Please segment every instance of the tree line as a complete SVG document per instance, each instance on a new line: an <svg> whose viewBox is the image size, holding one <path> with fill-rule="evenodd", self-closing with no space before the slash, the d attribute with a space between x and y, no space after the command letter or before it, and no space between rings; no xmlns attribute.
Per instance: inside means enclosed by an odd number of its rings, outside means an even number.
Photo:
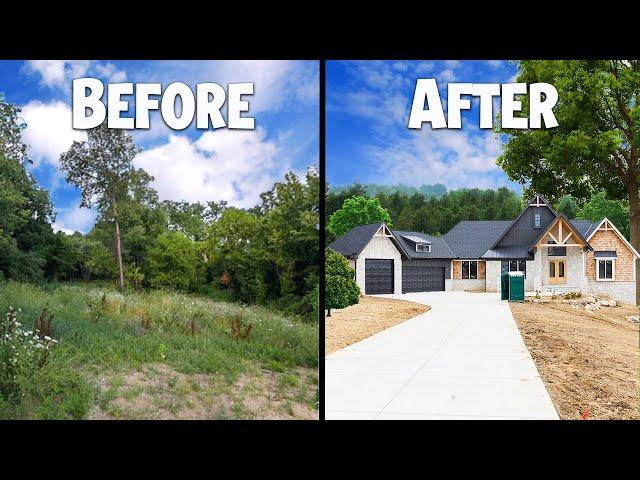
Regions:
<svg viewBox="0 0 640 480"><path fill-rule="evenodd" d="M379 221L384 222L397 230L416 231L438 236L446 233L461 220L514 220L521 212L534 193L526 188L522 195L505 187L494 189L461 189L450 191L439 197L427 197L420 193L406 194L399 191L369 195L363 185L356 183L347 187L343 187L336 191L329 189L326 196L326 209L327 241L329 242L358 225ZM570 219L585 219L595 222L605 217L609 218L625 236L629 238L628 204L624 201L610 199L603 190L591 196L587 201L578 201L567 194L551 204L557 212L562 213Z"/></svg>
<svg viewBox="0 0 640 480"><path fill-rule="evenodd" d="M31 282L78 280L113 281L120 289L164 288L226 296L246 303L273 304L292 313L311 316L313 291L317 288L320 256L318 243L319 177L316 169L310 168L302 178L291 171L270 190L261 194L259 204L249 209L232 208L224 201L195 202L161 201L151 185L153 178L146 171L133 167L133 159L139 150L126 132L101 126L88 131L88 140L74 143L60 158L60 168L69 183L78 187L82 195L82 206L97 208L97 220L87 235L77 232L71 235L53 229L55 214L49 194L25 167L28 162L28 147L21 142L20 109L0 98L0 278Z"/></svg>

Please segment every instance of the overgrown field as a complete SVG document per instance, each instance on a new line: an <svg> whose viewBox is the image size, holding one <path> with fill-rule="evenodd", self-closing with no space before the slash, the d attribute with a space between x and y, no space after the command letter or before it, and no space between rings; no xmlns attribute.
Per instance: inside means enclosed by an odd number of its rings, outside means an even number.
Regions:
<svg viewBox="0 0 640 480"><path fill-rule="evenodd" d="M22 283L0 282L0 312L4 321L11 306L25 329L33 330L38 316L46 318L53 314L50 336L57 341L41 364L26 365L14 377L0 374L0 418L78 419L83 418L317 418L318 394L318 327L261 307L244 307L238 304L216 301L203 297L157 291L141 293L120 293L114 289L81 284L58 285L44 288Z"/></svg>

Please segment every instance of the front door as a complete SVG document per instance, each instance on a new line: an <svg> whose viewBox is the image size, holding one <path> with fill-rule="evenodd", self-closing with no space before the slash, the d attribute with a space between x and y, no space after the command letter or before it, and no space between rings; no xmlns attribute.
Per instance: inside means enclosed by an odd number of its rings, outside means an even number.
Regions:
<svg viewBox="0 0 640 480"><path fill-rule="evenodd" d="M566 260L549 260L549 284L554 285L562 284L566 284Z"/></svg>

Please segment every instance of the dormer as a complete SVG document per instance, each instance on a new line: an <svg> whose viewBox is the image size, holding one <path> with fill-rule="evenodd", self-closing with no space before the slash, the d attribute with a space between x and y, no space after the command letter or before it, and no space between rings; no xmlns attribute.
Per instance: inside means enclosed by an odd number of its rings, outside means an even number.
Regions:
<svg viewBox="0 0 640 480"><path fill-rule="evenodd" d="M421 253L431 253L431 245L430 241L416 235L402 235L402 238L409 242L413 244L416 252Z"/></svg>

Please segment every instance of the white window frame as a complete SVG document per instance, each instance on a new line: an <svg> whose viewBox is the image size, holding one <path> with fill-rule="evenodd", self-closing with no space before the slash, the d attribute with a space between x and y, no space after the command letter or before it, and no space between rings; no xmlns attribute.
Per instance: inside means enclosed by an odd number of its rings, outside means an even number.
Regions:
<svg viewBox="0 0 640 480"><path fill-rule="evenodd" d="M507 260L508 264L509 272L523 272L525 279L527 274L526 271L527 269L526 260L512 259L514 260ZM511 267L511 261L522 262L524 262L524 272L521 270L512 270Z"/></svg>
<svg viewBox="0 0 640 480"><path fill-rule="evenodd" d="M534 229L541 229L542 227L542 223L541 214L536 212L534 212Z"/></svg>
<svg viewBox="0 0 640 480"><path fill-rule="evenodd" d="M416 252L425 253L430 253L431 251L431 246L432 245L424 243L426 244L416 244ZM418 249L419 246L425 247L425 249L421 250Z"/></svg>
<svg viewBox="0 0 640 480"><path fill-rule="evenodd" d="M461 270L460 272L462 281L463 280L477 280L479 275L479 261L477 260L462 260L461 263ZM470 266L472 262L477 264L476 265L476 274L475 278L471 278L470 275L471 270ZM463 264L465 263L469 263L468 272L468 278L465 278L463 272Z"/></svg>
<svg viewBox="0 0 640 480"><path fill-rule="evenodd" d="M596 258L596 281L615 281L616 273L615 258L608 257ZM612 263L612 278L600 278L600 271L599 266L600 262L605 262L610 260ZM605 269L606 272L606 266Z"/></svg>

